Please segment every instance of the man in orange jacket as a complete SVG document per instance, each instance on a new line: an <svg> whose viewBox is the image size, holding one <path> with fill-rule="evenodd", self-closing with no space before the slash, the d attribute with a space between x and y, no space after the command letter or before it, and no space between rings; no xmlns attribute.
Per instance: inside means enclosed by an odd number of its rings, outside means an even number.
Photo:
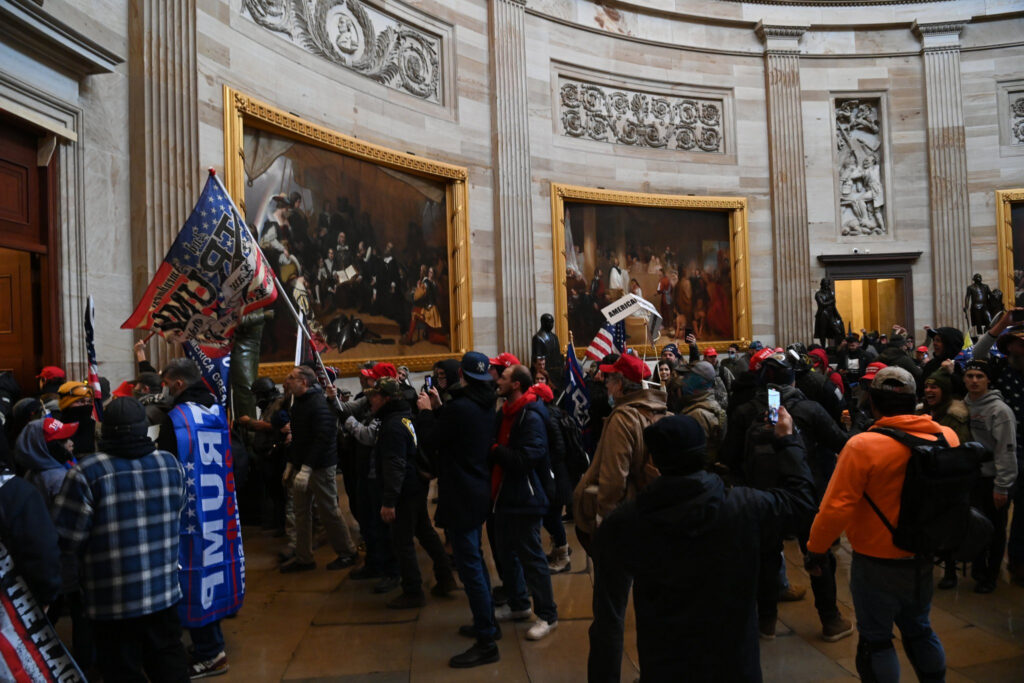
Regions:
<svg viewBox="0 0 1024 683"><path fill-rule="evenodd" d="M930 626L929 614L933 587L931 561L916 559L913 554L894 546L891 534L864 497L869 495L888 520L898 520L902 488L911 449L884 434L867 431L850 438L841 453L809 535L807 567L809 572L821 571L819 560L844 530L853 550L850 585L860 634L855 665L863 681L895 682L899 680L899 663L892 643L894 622L900 629L904 648L920 681L942 681L945 675L945 655L940 641ZM890 366L876 373L870 391L871 410L876 420L875 426L901 430L919 438L936 439L941 434L952 447L960 444L953 430L939 425L926 415L915 416L916 385L912 375L902 368Z"/></svg>

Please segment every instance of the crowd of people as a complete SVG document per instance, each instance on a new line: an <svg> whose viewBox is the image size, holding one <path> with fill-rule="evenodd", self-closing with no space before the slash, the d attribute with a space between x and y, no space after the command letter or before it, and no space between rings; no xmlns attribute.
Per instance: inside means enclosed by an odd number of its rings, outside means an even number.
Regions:
<svg viewBox="0 0 1024 683"><path fill-rule="evenodd" d="M788 580L783 541L794 538L802 551L823 639L834 642L859 632L855 665L863 680L899 680L893 624L919 680L945 680L945 653L929 622L935 562L943 567L937 589L953 588L969 571L975 593L995 592L1006 555L1012 580L1024 583L1024 518L1007 514L1019 495L1024 397L1024 328L1011 326L1008 311L970 346L955 328L930 329L919 345L899 326L890 334L851 334L831 348L797 342L785 347L702 347L694 332L650 362L628 349L582 366L589 409L582 423L561 399L565 381L506 352L492 357L473 351L437 363L421 387L413 386L407 367L369 361L359 369L360 392L352 397L314 364L296 366L279 386L264 376L252 385L260 412L233 420L231 450L242 523L260 525L283 538L279 571L288 574L319 570L313 552L318 527L337 556L325 570L349 570L348 580L365 581L390 609L422 609L428 600L415 542L432 560L431 597L445 600L462 584L470 612L458 632L473 643L449 659L452 667L475 667L499 661L503 623L529 620L526 639L557 638L559 615L550 576L571 569L568 522L593 563L593 613L587 669L589 681L619 681L628 599L633 594L642 680L760 680L759 641L775 637L779 601L804 600L806 588ZM42 368L37 389L24 398L10 374L0 376L4 426L0 529L19 570L52 621L71 616L74 656L83 670L101 672L105 680L183 680L221 674L229 668L219 617L187 623L191 647L182 642L182 603L193 599L181 586L181 545L197 493L207 509L206 489L196 489L187 444L205 441L219 423L215 400L193 361L177 358L158 371L140 358L140 372L98 410L90 385L68 380L59 367ZM963 563L964 547L946 547L936 556L906 546L904 518L908 466L922 443L954 452L969 441L985 452L964 493L991 529ZM837 601L835 545L844 534L853 553L849 579L855 614L844 614ZM340 510L339 473L356 530Z"/></svg>

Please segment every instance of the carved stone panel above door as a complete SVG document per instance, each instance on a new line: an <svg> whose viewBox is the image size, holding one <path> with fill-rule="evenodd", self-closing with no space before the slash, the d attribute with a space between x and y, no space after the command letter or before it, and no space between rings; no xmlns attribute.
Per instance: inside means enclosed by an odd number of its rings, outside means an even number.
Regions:
<svg viewBox="0 0 1024 683"><path fill-rule="evenodd" d="M432 103L443 103L445 87L442 36L412 22L408 18L377 7L362 0L242 0L242 13L260 26L281 35L304 50L391 88Z"/></svg>
<svg viewBox="0 0 1024 683"><path fill-rule="evenodd" d="M882 119L882 98L866 96L862 97L837 97L834 102L835 164L838 192L839 231L842 237L865 238L885 237L891 232L886 206L887 187L886 178L884 127Z"/></svg>

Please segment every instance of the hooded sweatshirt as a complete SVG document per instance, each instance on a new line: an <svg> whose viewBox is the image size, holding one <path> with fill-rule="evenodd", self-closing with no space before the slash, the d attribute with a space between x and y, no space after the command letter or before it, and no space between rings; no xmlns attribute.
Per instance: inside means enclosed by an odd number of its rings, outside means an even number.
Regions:
<svg viewBox="0 0 1024 683"><path fill-rule="evenodd" d="M40 491L48 505L52 503L60 489L66 473L70 466L55 458L45 437L42 419L30 422L20 434L16 444L15 455L16 464L25 470L25 479L34 485Z"/></svg>
<svg viewBox="0 0 1024 683"><path fill-rule="evenodd" d="M982 462L981 473L983 477L994 477L994 491L1006 495L1015 482L1017 473L1016 446L1016 421L1013 413L998 390L991 390L979 398L974 400L969 396L965 399L969 412L972 437L992 451L994 460Z"/></svg>

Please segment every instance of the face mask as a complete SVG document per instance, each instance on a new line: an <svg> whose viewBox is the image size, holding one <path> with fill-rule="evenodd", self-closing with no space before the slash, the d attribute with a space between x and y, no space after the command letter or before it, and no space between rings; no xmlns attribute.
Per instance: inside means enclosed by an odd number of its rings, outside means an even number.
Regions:
<svg viewBox="0 0 1024 683"><path fill-rule="evenodd" d="M728 353L730 359L735 359L736 355L736 352L730 350Z"/></svg>

